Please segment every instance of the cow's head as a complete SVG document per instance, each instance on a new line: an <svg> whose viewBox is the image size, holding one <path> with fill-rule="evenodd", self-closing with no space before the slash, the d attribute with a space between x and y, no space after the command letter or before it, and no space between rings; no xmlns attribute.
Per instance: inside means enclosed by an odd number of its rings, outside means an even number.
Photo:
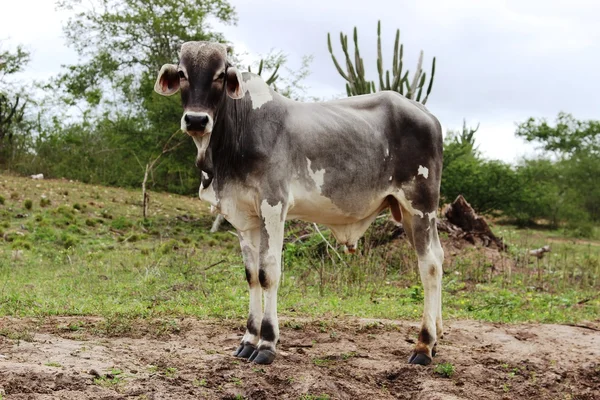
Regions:
<svg viewBox="0 0 600 400"><path fill-rule="evenodd" d="M241 99L245 94L241 73L227 62L227 47L221 43L198 42L186 42L181 46L179 65L167 64L163 65L158 75L154 88L156 92L162 95L169 96L181 91L181 96L184 112L181 121L181 129L192 136L204 136L210 134L212 131L217 111L227 95L233 99Z"/></svg>

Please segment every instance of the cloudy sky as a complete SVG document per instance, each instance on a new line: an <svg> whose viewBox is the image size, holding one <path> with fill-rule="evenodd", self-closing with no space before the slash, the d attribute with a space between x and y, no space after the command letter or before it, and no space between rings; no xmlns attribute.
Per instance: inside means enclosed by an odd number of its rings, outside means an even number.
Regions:
<svg viewBox="0 0 600 400"><path fill-rule="evenodd" d="M413 71L420 49L425 51L425 65L429 70L432 56L437 58L436 76L428 107L440 120L446 129L459 129L464 117L471 126L481 123L477 138L480 148L487 157L513 162L519 157L533 153L533 147L514 137L515 123L532 116L553 119L559 111L569 112L581 119L600 119L600 23L600 1L594 0L485 0L422 0L416 1L394 0L313 0L291 1L261 0L230 0L237 10L239 21L236 26L214 26L240 49L252 54L266 54L271 49L283 49L289 56L292 67L297 68L303 55L313 54L312 75L305 82L309 88L307 95L328 98L345 94L344 82L334 68L327 48L326 35L332 32L334 48L340 58L339 32L351 33L353 26L358 26L360 48L369 77L376 79L376 24L381 18L384 61L391 59L395 29L400 27L406 65ZM24 75L24 79L44 79L58 73L61 64L77 62L75 54L65 47L61 27L69 15L56 12L52 0L3 1L0 11L0 39L7 45L24 44L32 53L32 61ZM26 24L22 18L24 9L27 15Z"/></svg>

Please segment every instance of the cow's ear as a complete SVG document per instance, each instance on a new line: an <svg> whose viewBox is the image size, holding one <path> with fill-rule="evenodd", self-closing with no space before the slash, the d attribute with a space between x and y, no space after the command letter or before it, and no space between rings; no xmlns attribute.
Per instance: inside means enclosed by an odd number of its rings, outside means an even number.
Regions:
<svg viewBox="0 0 600 400"><path fill-rule="evenodd" d="M233 99L240 99L244 97L245 91L243 79L241 74L237 68L233 67L229 67L227 70L226 83L226 88L228 96Z"/></svg>
<svg viewBox="0 0 600 400"><path fill-rule="evenodd" d="M164 64L161 68L154 86L154 90L159 94L165 96L170 96L178 92L180 87L180 80L177 66L172 64Z"/></svg>

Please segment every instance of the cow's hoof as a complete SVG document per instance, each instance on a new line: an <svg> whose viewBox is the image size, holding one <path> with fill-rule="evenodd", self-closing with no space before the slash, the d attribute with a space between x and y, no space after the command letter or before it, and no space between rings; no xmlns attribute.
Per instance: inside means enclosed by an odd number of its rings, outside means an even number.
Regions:
<svg viewBox="0 0 600 400"><path fill-rule="evenodd" d="M248 360L257 364L267 365L272 363L275 359L276 353L268 349L261 349L259 350L255 350L252 354Z"/></svg>
<svg viewBox="0 0 600 400"><path fill-rule="evenodd" d="M409 364L423 365L424 366L429 365L432 361L431 356L430 358L427 354L421 353L413 353L409 359Z"/></svg>
<svg viewBox="0 0 600 400"><path fill-rule="evenodd" d="M238 348L233 354L236 357L240 358L244 358L246 359L250 357L256 349L257 348L253 345L249 343L242 343Z"/></svg>

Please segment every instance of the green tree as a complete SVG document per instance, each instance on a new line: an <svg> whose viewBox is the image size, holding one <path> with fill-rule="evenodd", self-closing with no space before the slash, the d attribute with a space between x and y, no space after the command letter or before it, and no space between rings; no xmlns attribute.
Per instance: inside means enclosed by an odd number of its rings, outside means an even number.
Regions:
<svg viewBox="0 0 600 400"><path fill-rule="evenodd" d="M25 87L14 80L13 75L23 70L29 61L29 53L20 46L13 51L0 49L0 166L8 167L11 156L11 148L14 144L15 134L20 130L24 130L25 114L26 108L29 100L25 91Z"/></svg>
<svg viewBox="0 0 600 400"><path fill-rule="evenodd" d="M41 151L52 146L64 146L72 148L94 136L95 148L82 150L91 165L98 167L88 171L84 180L126 186L138 186L142 181L147 163L162 153L164 143L178 130L181 113L180 101L177 97L167 98L153 94L153 83L162 64L176 62L179 46L186 41L224 41L223 36L212 29L208 20L215 20L228 24L236 22L236 15L232 6L225 0L92 0L85 2L78 0L59 0L58 8L73 13L64 27L67 43L79 53L80 62L70 66L47 86L51 98L59 94L65 111L61 113L58 107L50 106L57 115L44 125L37 145ZM195 146L187 136L179 134L174 139L182 144L160 160L150 177L151 182L159 182L156 188L190 193L197 184L197 173L194 168ZM48 165L40 160L50 171L50 175L83 173L68 170L66 160L62 164ZM79 115L73 117L73 110L80 110Z"/></svg>
<svg viewBox="0 0 600 400"><path fill-rule="evenodd" d="M213 31L208 21L217 20L224 23L236 23L236 14L232 6L225 0L91 0L85 3L78 0L62 0L58 2L59 9L71 11L72 15L64 27L67 43L78 52L81 62L66 67L64 71L46 87L48 96L44 115L54 114L52 118L43 117L40 132L35 142L36 152L45 155L45 159L38 157L22 168L34 168L51 176L63 176L90 182L140 187L149 163L155 167L148 173L149 186L155 189L184 193L197 192L198 172L194 166L196 149L192 139L179 132L181 109L179 96L165 97L156 95L152 89L161 64L176 62L181 44L186 41L226 41L222 35ZM306 63L296 74L276 75L278 89L292 96L301 90L300 82L308 71ZM286 61L284 53L271 53L264 62L264 71L274 72ZM56 153L52 148L60 148L73 159L55 160ZM87 143L95 144L76 153L76 147ZM88 164L81 168L79 156L84 154ZM172 151L163 154L166 141ZM53 103L58 96L63 106Z"/></svg>
<svg viewBox="0 0 600 400"><path fill-rule="evenodd" d="M462 131L449 131L444 141L443 177L441 183L441 201L446 203L451 202L461 193L477 211L483 213L506 213L512 210L513 205L519 202L520 186L516 171L509 164L496 160L486 160L482 157L475 144L475 133L479 130L479 125L475 128L468 127L464 121Z"/></svg>
<svg viewBox="0 0 600 400"><path fill-rule="evenodd" d="M530 142L535 142L539 144L543 150L554 154L562 158L569 158L583 154L595 156L600 156L600 121L593 120L583 121L577 120L570 114L562 112L558 114L555 124L551 125L544 119L537 119L531 118L525 122L518 125L516 136L521 137Z"/></svg>
<svg viewBox="0 0 600 400"><path fill-rule="evenodd" d="M553 166L561 172L554 179L554 184L558 186L562 207L556 215L574 225L588 221L600 222L600 121L592 120L583 121L575 119L571 114L559 113L555 123L551 125L544 119L536 120L531 118L517 127L516 135L530 142L538 143L547 156L552 157L555 161Z"/></svg>

